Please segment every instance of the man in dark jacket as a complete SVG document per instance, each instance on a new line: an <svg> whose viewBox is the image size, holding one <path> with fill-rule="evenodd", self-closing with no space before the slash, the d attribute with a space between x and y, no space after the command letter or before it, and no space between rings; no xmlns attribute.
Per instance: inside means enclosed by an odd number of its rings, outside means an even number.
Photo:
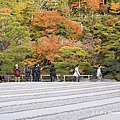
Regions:
<svg viewBox="0 0 120 120"><path fill-rule="evenodd" d="M52 64L50 68L50 72L51 82L55 82L56 74L56 70L54 66L54 64Z"/></svg>
<svg viewBox="0 0 120 120"><path fill-rule="evenodd" d="M38 81L38 74L37 65L34 65L33 69L32 67L32 71L33 81L36 82Z"/></svg>
<svg viewBox="0 0 120 120"><path fill-rule="evenodd" d="M31 71L31 69L29 68L29 64L26 64L25 71L26 81L27 83L30 77Z"/></svg>

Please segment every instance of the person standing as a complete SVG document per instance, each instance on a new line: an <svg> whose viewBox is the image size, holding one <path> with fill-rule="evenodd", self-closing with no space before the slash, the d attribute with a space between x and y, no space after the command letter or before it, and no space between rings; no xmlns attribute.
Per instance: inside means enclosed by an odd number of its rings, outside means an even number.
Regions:
<svg viewBox="0 0 120 120"><path fill-rule="evenodd" d="M44 68L39 66L41 65L37 64L37 73L38 71L37 80L38 82L41 81L40 76L40 71Z"/></svg>
<svg viewBox="0 0 120 120"><path fill-rule="evenodd" d="M32 71L33 81L36 82L38 81L38 69L36 63L32 69Z"/></svg>
<svg viewBox="0 0 120 120"><path fill-rule="evenodd" d="M97 75L98 81L101 81L102 79L102 74L101 70L102 66L100 65L99 64L97 71Z"/></svg>
<svg viewBox="0 0 120 120"><path fill-rule="evenodd" d="M30 77L31 71L31 69L29 68L29 64L26 64L25 71L26 81L27 83Z"/></svg>
<svg viewBox="0 0 120 120"><path fill-rule="evenodd" d="M74 82L79 82L79 78L80 74L78 68L79 68L79 64L78 63L74 69L74 75L73 73L74 78Z"/></svg>
<svg viewBox="0 0 120 120"><path fill-rule="evenodd" d="M16 64L13 70L14 71L15 81L16 82L20 82L20 73L21 71L19 67L18 68L18 64Z"/></svg>
<svg viewBox="0 0 120 120"><path fill-rule="evenodd" d="M50 74L51 82L55 82L56 74L56 70L54 64L52 64L50 68Z"/></svg>
<svg viewBox="0 0 120 120"><path fill-rule="evenodd" d="M40 79L40 67L38 63L37 65L37 80L39 83Z"/></svg>

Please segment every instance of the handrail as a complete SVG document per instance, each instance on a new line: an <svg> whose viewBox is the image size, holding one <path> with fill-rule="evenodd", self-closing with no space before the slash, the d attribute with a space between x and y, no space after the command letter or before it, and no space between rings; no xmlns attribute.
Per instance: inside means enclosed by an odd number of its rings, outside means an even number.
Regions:
<svg viewBox="0 0 120 120"><path fill-rule="evenodd" d="M13 75L4 75L5 78L6 76L7 82L10 82L11 77L16 77ZM48 75L40 75L41 80L43 80L43 77L48 77L46 76L50 77L50 75L46 74ZM26 75L20 75L21 79L23 80L25 76ZM31 83L33 79L33 76L31 74L30 77ZM62 75L57 75L56 76L58 81L60 79L58 78Z"/></svg>
<svg viewBox="0 0 120 120"><path fill-rule="evenodd" d="M14 77L14 75L4 75L5 78L6 76L7 82L10 82L11 77ZM88 80L90 80L93 75L80 75L80 77L88 77ZM65 83L66 77L70 77L68 76L73 77L75 76L72 75L63 75L63 79ZM47 75L43 74L45 75L40 75L41 80L43 80L43 77L48 77L46 76L50 77L50 75L46 74ZM20 75L21 79L24 80L25 78L24 79L25 75ZM33 79L32 75L31 74L30 77L31 83ZM57 79L58 80L60 79L58 78L62 75L56 75ZM13 79L12 78L12 80L13 80Z"/></svg>
<svg viewBox="0 0 120 120"><path fill-rule="evenodd" d="M46 74L48 75L40 75L41 81L43 78L43 76L48 77L46 76L50 77L50 75ZM61 75L56 75L57 79L58 80Z"/></svg>
<svg viewBox="0 0 120 120"><path fill-rule="evenodd" d="M89 81L90 79L93 75L80 75L82 77L86 77L87 76ZM70 76L74 76L72 75L63 75L64 79L64 83L65 82L65 78L68 76L69 77Z"/></svg>

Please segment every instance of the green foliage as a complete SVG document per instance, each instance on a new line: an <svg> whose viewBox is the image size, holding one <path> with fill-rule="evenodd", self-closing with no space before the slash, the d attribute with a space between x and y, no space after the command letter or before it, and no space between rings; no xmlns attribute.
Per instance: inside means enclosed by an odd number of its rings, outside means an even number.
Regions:
<svg viewBox="0 0 120 120"><path fill-rule="evenodd" d="M61 56L57 55L55 56L54 57L54 61L57 62L62 62L62 60Z"/></svg>
<svg viewBox="0 0 120 120"><path fill-rule="evenodd" d="M0 40L3 45L1 47L3 52L4 50L4 48L7 42L8 45L6 46L7 48L10 44L11 43L15 45L19 45L24 44L22 43L26 41L26 42L30 40L29 36L29 32L27 31L27 27L23 26L20 25L20 23L13 20L14 19L13 17L9 15L10 16L2 16L0 19L0 24L2 28L1 30L0 28L1 37L0 35Z"/></svg>
<svg viewBox="0 0 120 120"><path fill-rule="evenodd" d="M30 45L29 40L30 42L29 32L27 31L27 27L25 26L21 26L20 23L15 21L14 17L13 17L10 15L3 15L0 19L0 27L1 25L0 34L0 55L1 53L0 62L0 68L2 69L1 74L9 74L7 73L11 74L13 69L13 67L15 63L20 63L18 64L23 65L22 61L25 60L26 56L30 53L32 49L27 46Z"/></svg>
<svg viewBox="0 0 120 120"><path fill-rule="evenodd" d="M82 58L80 59L84 58L84 59L88 57L88 55L85 51L78 47L73 47L66 46L62 47L59 51L61 52L61 56L65 59L68 59L69 57L69 59L73 57L73 56L78 58Z"/></svg>
<svg viewBox="0 0 120 120"><path fill-rule="evenodd" d="M65 74L73 74L73 68L77 65L75 64L79 64L79 70L81 74L93 74L93 70L92 72L93 69L91 68L89 63L87 62L79 62L75 60L73 60L67 59L66 61L62 62L53 62L55 65L56 70L57 74L62 74L60 75Z"/></svg>
<svg viewBox="0 0 120 120"><path fill-rule="evenodd" d="M104 25L97 23L93 26L93 34L96 38L99 37L100 37L102 30L103 32L104 26Z"/></svg>
<svg viewBox="0 0 120 120"><path fill-rule="evenodd" d="M16 0L9 0L11 1L5 0L0 0L0 8L12 8Z"/></svg>
<svg viewBox="0 0 120 120"><path fill-rule="evenodd" d="M119 75L120 77L120 59L112 59L114 60L109 60L109 61L103 64L103 66L105 66L104 70L103 68L103 73L105 76L105 78L109 78L107 77L112 78L113 78L117 80L120 80Z"/></svg>
<svg viewBox="0 0 120 120"><path fill-rule="evenodd" d="M101 63L105 64L106 68L103 71L106 78L114 78L118 80L120 79L120 72L119 68L120 68L119 64L120 52L120 16L118 15L119 11L119 4L110 4L113 3L118 3L118 0L111 0L107 2L110 8L110 13L105 15L98 15L93 14L91 17L91 12L94 12L94 6L89 9L85 5L82 0L81 1L75 0L73 1L63 0L8 0L0 0L0 59L0 68L2 68L1 74L13 74L13 68L14 64L18 63L23 68L23 61L29 56L31 56L31 52L32 50L30 41L31 39L39 42L41 41L41 37L45 36L45 31L48 38L52 35L56 35L69 40L73 39L75 41L81 40L82 47L78 45L76 45L80 47L71 47L65 46L60 49L60 56L59 54L54 57L54 61L57 68L57 73L62 73L71 74L71 71L74 66L79 63L80 65L80 71L84 74L92 74L93 69L89 66ZM32 30L31 22L35 16L34 16L37 11L43 12L47 10L51 10L50 11L54 10L60 13L59 18L56 13L49 15L47 11L46 17L41 16L41 23L37 26ZM81 32L80 26L79 26L82 22L83 26L83 31ZM69 20L64 18L63 16L70 17ZM82 2L81 6L78 5L78 2ZM49 69L44 70L48 73ZM37 20L39 15L34 19ZM9 9L8 13L6 9ZM115 13L117 15L111 15ZM75 16L72 19L71 16ZM77 22L77 25L73 24ZM31 34L28 34L30 30ZM82 32L82 38L80 37Z"/></svg>
<svg viewBox="0 0 120 120"><path fill-rule="evenodd" d="M70 29L67 29L67 24L66 26L65 22L61 22L57 24L56 36L57 35L65 36L63 37L70 39L68 38L72 38L72 33L71 35L72 26L70 31Z"/></svg>
<svg viewBox="0 0 120 120"><path fill-rule="evenodd" d="M114 28L118 30L120 32L120 21L118 21L117 23L116 21ZM119 34L120 34L120 33L119 33Z"/></svg>
<svg viewBox="0 0 120 120"><path fill-rule="evenodd" d="M56 69L56 71L57 73L62 75L63 74L71 74L71 70L74 66L75 63L76 65L77 61L68 61L70 62L66 61L64 62L54 62ZM70 64L71 63L73 64Z"/></svg>
<svg viewBox="0 0 120 120"><path fill-rule="evenodd" d="M78 47L71 47L67 46L63 47L59 50L61 54L59 55L61 56L56 56L56 59L53 61L57 61L53 63L56 65L56 69L58 73L63 74L73 74L72 72L73 68L77 65L75 64L78 64L80 65L80 69L79 69L81 73L86 72L89 67L90 67L90 64L87 62L79 62L83 60L83 59L87 59L88 55L85 51ZM84 71L85 69L86 71Z"/></svg>

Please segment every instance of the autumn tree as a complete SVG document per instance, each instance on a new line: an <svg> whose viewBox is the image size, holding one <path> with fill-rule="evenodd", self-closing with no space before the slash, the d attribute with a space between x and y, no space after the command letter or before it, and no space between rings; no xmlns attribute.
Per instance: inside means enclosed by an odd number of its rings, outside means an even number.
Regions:
<svg viewBox="0 0 120 120"><path fill-rule="evenodd" d="M40 12L36 14L35 14L32 24L33 24L33 28L35 28L32 30L36 30L34 32L35 34L37 30L38 31L40 32L37 34L41 34L43 36L48 36L52 34L53 35L59 35L63 34L61 35L66 38L66 37L72 40L79 40L81 37L82 32L81 30L81 26L77 23L67 19L65 17L61 16L60 15L60 14L54 11L47 11L45 12ZM62 34L62 32L63 31L66 33Z"/></svg>
<svg viewBox="0 0 120 120"><path fill-rule="evenodd" d="M24 24L28 26L31 24L31 21L33 18L34 13L37 12L37 6L35 2L33 1L35 0L12 0L10 1L6 0L2 0L1 4L0 8L1 7L0 11L3 11L5 13L6 10L8 14L9 11L11 15L15 17L13 18L16 18L18 22L21 22L21 24Z"/></svg>
<svg viewBox="0 0 120 120"><path fill-rule="evenodd" d="M54 57L57 55L59 55L59 49L60 49L62 45L60 45L58 44L59 40L59 37L54 35L48 38L49 37L42 37L40 42L35 42L34 40L33 44L34 50L32 54L32 56L25 60L25 62L31 64L29 65L33 65L37 63L41 63L45 65L48 65L49 63L54 61Z"/></svg>
<svg viewBox="0 0 120 120"><path fill-rule="evenodd" d="M60 14L54 11L45 11L47 12L42 12L36 13L32 22L32 30L31 35L36 45L37 43L37 45L33 47L35 47L34 56L35 54L40 57L36 57L39 61L43 60L45 57L48 60L53 61L54 57L57 53L61 45L65 45L70 43L70 44L74 41L76 41L80 39L82 33L81 28L79 24L70 20L69 20L62 16L60 16ZM68 42L64 44L64 42L59 42L64 40L68 41ZM63 44L60 44L61 43Z"/></svg>

